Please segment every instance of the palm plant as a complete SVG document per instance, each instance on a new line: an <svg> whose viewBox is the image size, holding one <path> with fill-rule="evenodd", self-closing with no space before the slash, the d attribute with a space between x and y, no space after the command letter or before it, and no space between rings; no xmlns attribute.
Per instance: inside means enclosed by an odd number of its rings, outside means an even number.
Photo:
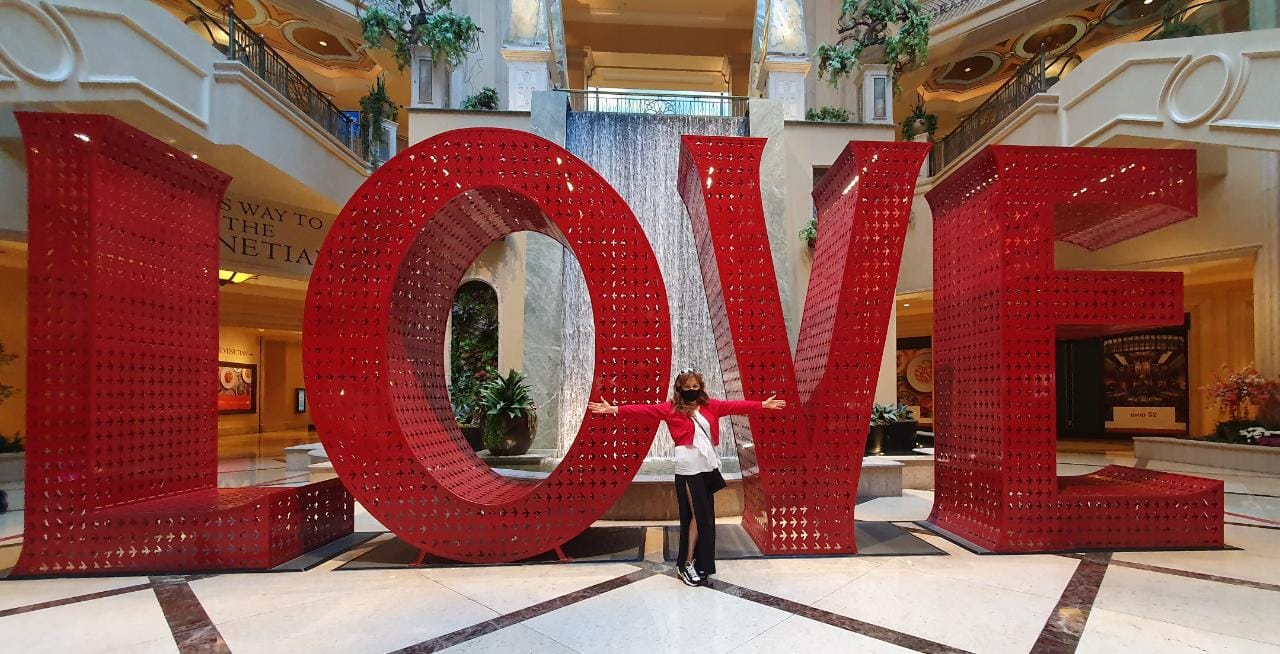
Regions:
<svg viewBox="0 0 1280 654"><path fill-rule="evenodd" d="M528 436L536 430L536 406L531 396L531 390L523 373L511 369L506 377L500 375L484 386L481 395L481 406L484 412L484 444L491 453L509 449L506 445L509 436L526 434L513 434L512 432L522 431L527 424Z"/></svg>

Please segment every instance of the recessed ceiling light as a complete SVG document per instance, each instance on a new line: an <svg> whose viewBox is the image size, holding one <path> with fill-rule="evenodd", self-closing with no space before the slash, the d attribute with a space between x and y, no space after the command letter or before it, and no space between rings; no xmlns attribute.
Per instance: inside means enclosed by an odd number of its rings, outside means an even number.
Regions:
<svg viewBox="0 0 1280 654"><path fill-rule="evenodd" d="M966 67L963 72L969 73L972 69L972 67Z"/></svg>
<svg viewBox="0 0 1280 654"><path fill-rule="evenodd" d="M320 46L328 46L327 42L323 40L318 41L318 42ZM1152 0L1147 0L1148 3Z"/></svg>
<svg viewBox="0 0 1280 654"><path fill-rule="evenodd" d="M1154 1L1152 0L1144 0L1143 3L1145 5L1149 5Z"/></svg>
<svg viewBox="0 0 1280 654"><path fill-rule="evenodd" d="M905 302L901 305L904 307L909 307L911 306L910 303L907 303Z"/></svg>

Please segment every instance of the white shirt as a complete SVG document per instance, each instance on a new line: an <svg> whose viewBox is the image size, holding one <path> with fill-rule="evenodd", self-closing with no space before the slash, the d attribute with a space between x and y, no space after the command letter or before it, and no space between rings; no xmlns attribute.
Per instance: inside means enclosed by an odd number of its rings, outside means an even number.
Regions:
<svg viewBox="0 0 1280 654"><path fill-rule="evenodd" d="M691 417L695 423L694 428L695 433L692 446L675 446L675 475L692 475L719 469L721 462L710 440L710 425L707 420L699 411L695 410Z"/></svg>

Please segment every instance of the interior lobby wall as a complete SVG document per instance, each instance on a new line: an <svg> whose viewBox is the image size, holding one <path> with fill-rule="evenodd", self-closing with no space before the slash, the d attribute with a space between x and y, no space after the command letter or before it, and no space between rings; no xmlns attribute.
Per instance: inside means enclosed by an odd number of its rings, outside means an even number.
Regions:
<svg viewBox="0 0 1280 654"><path fill-rule="evenodd" d="M17 392L0 405L0 434L10 438L20 432L25 434L27 338L27 270L23 268L0 266L0 307L4 307L4 316L0 323L0 340L6 353L18 354L18 358L10 364L0 368L0 383L16 387Z"/></svg>
<svg viewBox="0 0 1280 654"><path fill-rule="evenodd" d="M276 340L264 340L262 353L263 365L260 377L262 381L261 398L262 428L265 432L306 429L310 422L309 403L307 412L296 413L295 390L305 385L302 363L302 351L300 342Z"/></svg>
<svg viewBox="0 0 1280 654"><path fill-rule="evenodd" d="M1227 282L1187 286L1184 291L1185 310L1190 314L1191 327L1188 336L1189 363L1188 368L1190 433L1194 436L1212 433L1217 422L1221 419L1216 409L1208 407L1200 388L1213 382L1224 364L1236 370L1254 361L1253 300L1251 280L1237 280Z"/></svg>

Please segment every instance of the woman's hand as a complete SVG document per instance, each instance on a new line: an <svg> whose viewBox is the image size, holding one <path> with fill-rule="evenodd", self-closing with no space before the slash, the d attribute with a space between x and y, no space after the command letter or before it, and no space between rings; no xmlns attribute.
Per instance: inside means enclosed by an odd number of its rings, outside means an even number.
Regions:
<svg viewBox="0 0 1280 654"><path fill-rule="evenodd" d="M777 395L771 395L770 397L762 402L762 408L768 410L780 410L786 407L786 401L775 399Z"/></svg>
<svg viewBox="0 0 1280 654"><path fill-rule="evenodd" d="M617 407L611 405L602 397L600 403L595 403L589 402L587 406L592 413L599 414L607 414L616 415L618 411Z"/></svg>

